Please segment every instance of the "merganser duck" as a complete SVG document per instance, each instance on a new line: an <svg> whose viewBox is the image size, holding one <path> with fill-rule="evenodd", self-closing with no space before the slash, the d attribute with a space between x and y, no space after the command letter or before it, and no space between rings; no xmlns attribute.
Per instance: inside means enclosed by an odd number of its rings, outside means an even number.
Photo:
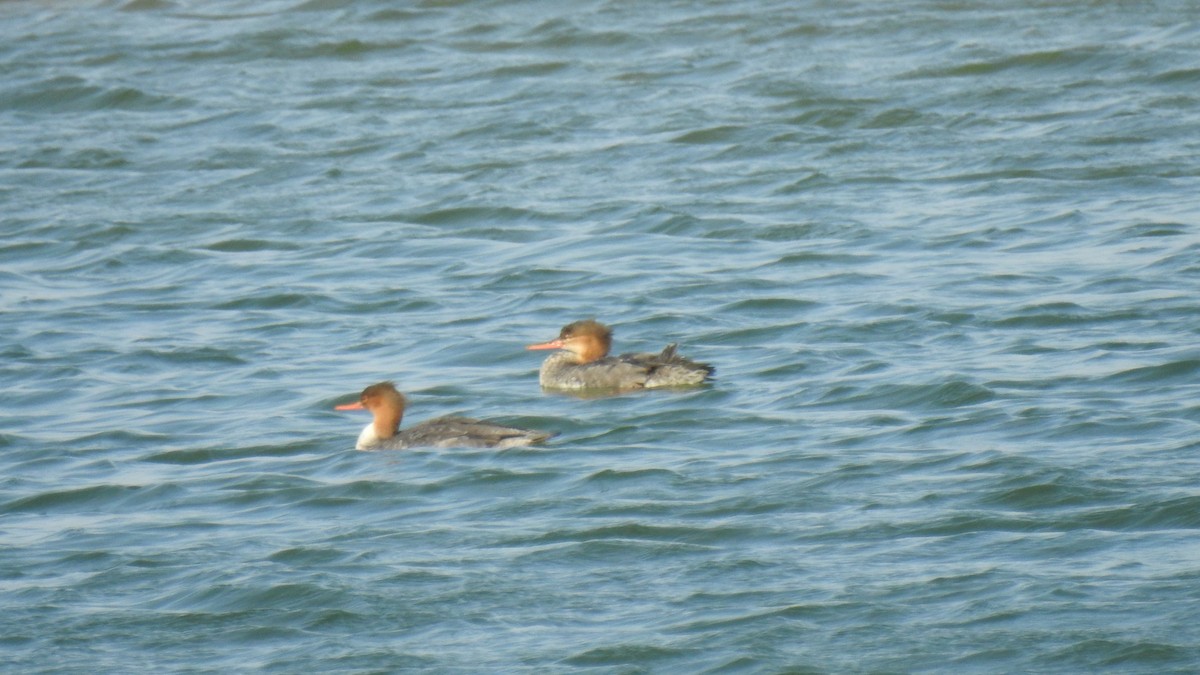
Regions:
<svg viewBox="0 0 1200 675"><path fill-rule="evenodd" d="M610 328L594 320L575 321L562 328L558 338L549 342L526 346L528 350L562 349L547 357L540 368L539 383L545 389L568 390L603 389L616 390L693 386L704 383L715 370L713 366L692 361L676 354L677 345L673 343L666 346L661 353L629 353L614 357L606 356L611 348L612 332Z"/></svg>
<svg viewBox="0 0 1200 675"><path fill-rule="evenodd" d="M359 436L355 447L359 450L398 450L416 447L465 447L508 448L528 445L546 440L556 434L499 425L471 418L455 417L443 417L423 422L400 432L399 427L407 401L391 381L386 381L365 387L358 402L336 406L335 410L351 410L366 409L374 415L373 422L365 427Z"/></svg>

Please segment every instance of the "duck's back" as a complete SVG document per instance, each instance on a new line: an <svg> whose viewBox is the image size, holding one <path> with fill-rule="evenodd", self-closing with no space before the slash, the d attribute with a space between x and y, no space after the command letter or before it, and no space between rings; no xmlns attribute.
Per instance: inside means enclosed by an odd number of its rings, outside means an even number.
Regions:
<svg viewBox="0 0 1200 675"><path fill-rule="evenodd" d="M677 346L674 342L664 348L661 353L626 354L619 357L647 369L646 388L691 386L703 383L716 370L711 365L696 362L676 354Z"/></svg>
<svg viewBox="0 0 1200 675"><path fill-rule="evenodd" d="M649 370L646 366L616 357L606 357L584 364L569 363L569 354L563 352L550 356L544 364L539 377L541 386L551 389L570 390L605 389L635 389L644 387Z"/></svg>
<svg viewBox="0 0 1200 675"><path fill-rule="evenodd" d="M562 352L552 355L544 362L540 375L541 385L546 388L568 390L625 390L647 388L685 386L701 384L714 370L710 365L698 363L677 355L675 344L670 344L661 353L629 353L614 357L606 357L584 364L571 364L569 354Z"/></svg>
<svg viewBox="0 0 1200 675"><path fill-rule="evenodd" d="M555 434L506 426L471 418L457 417L442 417L420 423L401 431L390 440L402 445L386 449L401 449L415 447L442 447L510 448L529 445L547 440Z"/></svg>

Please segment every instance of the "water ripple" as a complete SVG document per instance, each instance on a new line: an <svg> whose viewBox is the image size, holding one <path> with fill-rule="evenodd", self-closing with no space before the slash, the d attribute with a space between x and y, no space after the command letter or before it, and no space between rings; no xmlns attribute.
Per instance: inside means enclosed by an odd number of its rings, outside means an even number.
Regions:
<svg viewBox="0 0 1200 675"><path fill-rule="evenodd" d="M25 671L215 670L832 672L961 670L1190 672L1199 658L1194 573L1197 320L1196 10L1186 3L812 5L801 12L778 0L669 5L580 1L531 7L452 1L397 7L337 0L274 0L201 7L190 1L123 0L80 7L0 2L2 241L0 245L0 378L3 643L10 669ZM535 381L542 355L523 348L586 316L615 325L618 351L657 351L670 341L720 374L700 390L579 397L544 394ZM352 439L367 419L332 411L369 382L397 379L411 398L405 424L453 413L560 431L552 442L532 449L354 452Z"/></svg>

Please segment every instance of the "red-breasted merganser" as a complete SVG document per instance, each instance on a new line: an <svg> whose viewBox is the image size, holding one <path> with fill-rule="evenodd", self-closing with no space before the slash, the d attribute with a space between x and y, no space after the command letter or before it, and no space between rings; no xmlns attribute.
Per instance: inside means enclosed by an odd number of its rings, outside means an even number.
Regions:
<svg viewBox="0 0 1200 675"><path fill-rule="evenodd" d="M549 342L527 346L528 350L562 349L547 357L540 369L539 382L543 388L561 390L613 389L618 390L692 386L702 384L716 370L712 366L692 361L676 354L676 343L669 344L659 353L629 353L613 357L607 356L612 343L612 330L595 320L583 320L569 324L562 329L558 338Z"/></svg>
<svg viewBox="0 0 1200 675"><path fill-rule="evenodd" d="M373 422L365 427L359 436L356 445L357 450L397 450L418 447L469 447L508 448L528 445L546 440L556 434L504 426L471 418L455 417L443 417L423 422L401 431L399 427L407 401L391 382L386 381L369 386L362 391L359 402L336 406L335 410L349 410L366 409L374 415Z"/></svg>

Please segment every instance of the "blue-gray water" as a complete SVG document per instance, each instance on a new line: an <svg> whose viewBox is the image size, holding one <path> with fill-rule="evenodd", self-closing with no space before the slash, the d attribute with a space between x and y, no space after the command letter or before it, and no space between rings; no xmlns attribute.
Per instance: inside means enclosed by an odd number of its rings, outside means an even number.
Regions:
<svg viewBox="0 0 1200 675"><path fill-rule="evenodd" d="M344 1L339 0L2 2L0 10L0 661L16 672L616 672L1195 672L1200 663L1200 12L1194 2L902 2ZM719 370L711 388L584 400L539 392L536 371L543 354L522 350L591 315L616 326L619 351L660 349L668 340ZM460 413L561 432L542 449L354 452L364 417L330 410L380 379L395 379L411 398L410 420Z"/></svg>

